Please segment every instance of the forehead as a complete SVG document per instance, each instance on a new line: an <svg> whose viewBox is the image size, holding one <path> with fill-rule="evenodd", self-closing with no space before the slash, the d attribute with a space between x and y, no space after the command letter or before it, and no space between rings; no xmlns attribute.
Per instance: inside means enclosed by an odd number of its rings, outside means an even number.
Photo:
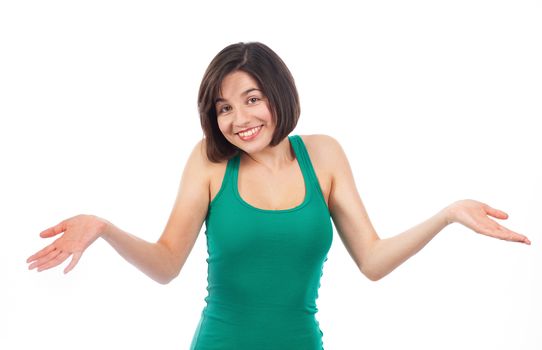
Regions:
<svg viewBox="0 0 542 350"><path fill-rule="evenodd" d="M248 90L253 88L260 89L258 82L249 74L243 71L235 71L225 76L221 84L219 94L219 99L228 99L238 97L244 92Z"/></svg>

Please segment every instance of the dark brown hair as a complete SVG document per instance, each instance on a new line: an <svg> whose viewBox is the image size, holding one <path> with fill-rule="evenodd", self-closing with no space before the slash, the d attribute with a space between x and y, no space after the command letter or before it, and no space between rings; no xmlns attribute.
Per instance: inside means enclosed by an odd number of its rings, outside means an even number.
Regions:
<svg viewBox="0 0 542 350"><path fill-rule="evenodd" d="M248 73L258 83L259 87L268 100L273 120L276 126L270 145L277 146L296 126L300 113L299 99L293 78L288 68L279 56L267 46L258 42L241 42L225 47L215 56L207 68L202 80L198 95L198 108L201 124L206 140L206 152L209 160L216 163L231 158L239 153L239 149L227 140L218 127L215 103L220 94L220 90L223 79L228 74L238 70Z"/></svg>

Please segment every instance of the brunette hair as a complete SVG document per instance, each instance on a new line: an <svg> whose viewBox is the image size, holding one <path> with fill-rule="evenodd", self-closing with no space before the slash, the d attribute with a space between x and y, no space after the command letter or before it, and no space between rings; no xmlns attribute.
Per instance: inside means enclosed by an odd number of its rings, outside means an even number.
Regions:
<svg viewBox="0 0 542 350"><path fill-rule="evenodd" d="M256 80L262 92L268 99L273 120L276 126L270 145L276 147L296 126L300 113L299 99L293 78L288 68L279 56L267 46L258 42L241 42L225 47L215 56L207 68L200 86L198 96L198 108L201 124L205 137L207 158L211 161L216 163L231 158L241 151L226 139L218 127L215 103L219 97L221 85L225 76L235 71L242 71L247 73Z"/></svg>

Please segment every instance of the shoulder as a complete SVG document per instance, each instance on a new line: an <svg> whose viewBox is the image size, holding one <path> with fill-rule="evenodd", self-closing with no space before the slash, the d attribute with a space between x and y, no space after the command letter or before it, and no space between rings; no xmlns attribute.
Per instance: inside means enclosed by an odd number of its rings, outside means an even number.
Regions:
<svg viewBox="0 0 542 350"><path fill-rule="evenodd" d="M299 135L303 140L306 144L308 142L312 144L323 144L325 145L338 144L338 141L333 137L329 135L325 134L310 134L308 135Z"/></svg>
<svg viewBox="0 0 542 350"><path fill-rule="evenodd" d="M332 158L337 155L339 156L344 153L340 144L338 140L330 135L322 134L313 134L309 135L300 135L311 156L314 154L314 157L323 158Z"/></svg>
<svg viewBox="0 0 542 350"><path fill-rule="evenodd" d="M201 180L205 181L209 188L211 194L215 189L219 189L227 167L228 160L223 160L219 162L212 162L207 156L207 147L205 138L201 138L195 145L192 151L191 158L194 158L194 163L201 178Z"/></svg>
<svg viewBox="0 0 542 350"><path fill-rule="evenodd" d="M348 170L349 164L347 157L341 145L337 139L332 136L324 134L312 134L310 135L300 135L306 147L312 161L318 166L323 169L334 178L336 174Z"/></svg>
<svg viewBox="0 0 542 350"><path fill-rule="evenodd" d="M194 173L199 174L200 179L207 182L210 180L211 173L218 167L219 167L219 163L214 163L209 160L207 156L206 143L204 138L197 141L193 147L190 154L186 164L187 170Z"/></svg>
<svg viewBox="0 0 542 350"><path fill-rule="evenodd" d="M211 163L207 157L206 152L206 143L204 138L202 139L197 141L195 145L193 147L190 155L190 159L192 160L194 164L203 169L209 167Z"/></svg>

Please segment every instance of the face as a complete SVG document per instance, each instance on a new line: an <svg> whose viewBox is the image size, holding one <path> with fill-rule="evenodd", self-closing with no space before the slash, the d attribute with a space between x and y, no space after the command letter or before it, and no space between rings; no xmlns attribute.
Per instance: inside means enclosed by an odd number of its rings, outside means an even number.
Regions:
<svg viewBox="0 0 542 350"><path fill-rule="evenodd" d="M221 90L222 94L215 105L216 109L218 126L225 138L231 143L247 153L254 153L262 150L269 145L272 138L275 127L267 98L259 88L257 83L248 73L241 71L236 71L227 75L222 81Z"/></svg>

